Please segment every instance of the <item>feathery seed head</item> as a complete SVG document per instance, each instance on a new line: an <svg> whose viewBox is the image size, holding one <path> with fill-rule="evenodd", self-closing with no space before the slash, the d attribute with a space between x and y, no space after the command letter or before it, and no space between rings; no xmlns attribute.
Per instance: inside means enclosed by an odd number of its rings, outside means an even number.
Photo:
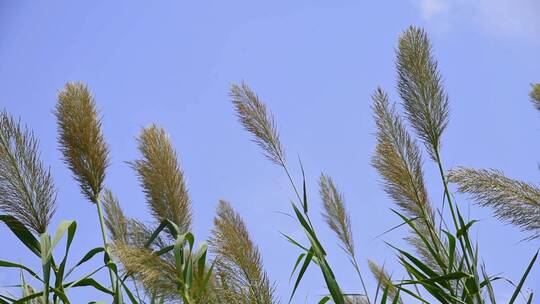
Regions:
<svg viewBox="0 0 540 304"><path fill-rule="evenodd" d="M322 214L323 217L327 223L331 230L335 232L341 242L343 247L351 257L355 255L354 244L350 220L349 216L346 209L343 197L336 187L331 177L322 173L319 181L320 193L323 203L324 210Z"/></svg>
<svg viewBox="0 0 540 304"><path fill-rule="evenodd" d="M114 255L122 264L128 273L136 274L137 280L141 282L147 291L165 297L170 300L178 299L179 295L177 291L177 278L176 269L174 263L161 258L148 249L144 248L131 246L126 244L118 243L111 248Z"/></svg>
<svg viewBox="0 0 540 304"><path fill-rule="evenodd" d="M115 197L110 189L105 189L103 197L103 201L105 216L105 223L110 235L111 239L113 243L119 243L128 244L129 239L128 228L128 220L125 215L116 197Z"/></svg>
<svg viewBox="0 0 540 304"><path fill-rule="evenodd" d="M235 212L229 204L224 201L220 201L216 217L214 220L214 226L209 244L211 249L216 256L216 264L215 268L218 279L224 282L222 294L241 294L245 302L241 303L255 303L268 304L277 303L274 294L274 286L270 282L268 276L264 270L258 248L254 245L249 235L247 228L239 214Z"/></svg>
<svg viewBox="0 0 540 304"><path fill-rule="evenodd" d="M421 154L419 149L414 141L408 133L401 119L394 106L389 104L388 97L379 87L373 95L373 108L377 131L376 135L377 139L376 151L372 159L372 164L383 178L385 190L394 201L405 211L411 216L423 218L430 217L432 212L424 183Z"/></svg>
<svg viewBox="0 0 540 304"><path fill-rule="evenodd" d="M152 124L151 126L143 129L138 139L138 149L142 155L141 159L130 162L131 166L137 173L147 201L155 219L160 222L166 218L176 224L179 228L181 233L190 232L192 219L191 214L191 204L188 193L187 186L185 185L184 176L179 164L176 153L165 130Z"/></svg>
<svg viewBox="0 0 540 304"><path fill-rule="evenodd" d="M388 288L388 295L391 302L397 297L399 297L398 290L394 285L388 272L385 271L383 267L378 266L374 261L368 260L368 265L372 273L382 290ZM403 303L401 298L397 298L398 303Z"/></svg>
<svg viewBox="0 0 540 304"><path fill-rule="evenodd" d="M389 104L388 97L379 87L373 95L373 109L377 130L376 134L377 140L376 149L372 159L372 164L380 174L384 181L383 185L386 192L403 211L411 218L417 218L415 225L419 232L425 236L430 234L436 239L434 212L428 198L423 175L421 153L415 141L411 138L394 106ZM407 239L428 264L434 259L416 233Z"/></svg>
<svg viewBox="0 0 540 304"><path fill-rule="evenodd" d="M530 238L540 238L540 189L536 186L517 180L506 177L502 172L495 170L480 170L460 167L450 171L448 178L449 182L456 184L460 192L469 194L479 205L492 208L498 218L514 225L519 226L522 230L534 233Z"/></svg>
<svg viewBox="0 0 540 304"><path fill-rule="evenodd" d="M45 233L55 211L56 192L50 170L44 167L39 157L38 141L30 130L21 126L19 122L10 116L3 110L0 114L0 210L14 217L28 228L38 234Z"/></svg>
<svg viewBox="0 0 540 304"><path fill-rule="evenodd" d="M418 135L424 142L431 158L436 161L442 134L447 125L449 112L448 97L443 87L443 83L437 67L437 61L431 56L431 46L426 32L420 28L410 27L400 38L397 53L398 88L408 119Z"/></svg>
<svg viewBox="0 0 540 304"><path fill-rule="evenodd" d="M230 95L240 121L246 130L250 132L254 137L253 141L257 143L262 149L267 158L274 163L280 166L285 166L285 156L279 138L279 134L271 113L267 109L264 103L261 102L258 97L244 82L239 85L233 84L230 91Z"/></svg>
<svg viewBox="0 0 540 304"><path fill-rule="evenodd" d="M59 94L55 112L57 119L59 132L58 141L66 163L79 183L84 196L88 198L91 202L96 203L102 190L105 177L105 172L109 162L109 151L101 130L101 124L92 94L86 85L78 82L67 83L65 87Z"/></svg>

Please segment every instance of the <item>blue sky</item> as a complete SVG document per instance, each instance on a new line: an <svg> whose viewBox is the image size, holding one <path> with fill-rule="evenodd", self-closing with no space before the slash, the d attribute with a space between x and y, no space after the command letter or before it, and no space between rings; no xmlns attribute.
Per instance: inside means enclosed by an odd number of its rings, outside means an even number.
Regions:
<svg viewBox="0 0 540 304"><path fill-rule="evenodd" d="M389 210L394 205L382 190L381 181L369 162L375 144L370 95L380 84L396 102L394 61L397 37L409 25L422 26L429 32L450 99L451 120L443 139L443 157L447 169L458 165L502 169L507 175L537 183L540 117L528 101L529 83L540 81L540 4L533 0L456 1L436 0L410 1L277 1L267 2L243 1L0 1L0 106L32 127L41 141L42 160L51 167L58 190L58 208L53 227L63 219L76 219L79 225L71 261L100 244L96 208L84 199L62 160L56 141L56 126L53 112L57 94L67 81L83 81L91 87L103 118L103 129L111 150L112 161L106 179L129 216L151 220L136 178L125 162L137 158L135 138L142 127L154 122L168 130L182 162L193 203L195 234L200 241L208 236L218 199L226 199L241 213L262 253L265 266L282 299L286 300L291 290L289 274L298 252L281 237L280 231L302 238L300 227L279 212L288 212L291 193L284 175L261 155L235 118L227 93L231 82L246 81L271 108L280 127L282 141L291 162L300 154L306 170L316 226L329 249L329 261L335 268L342 286L349 292L360 291L360 285L334 238L320 219L317 179L322 170L333 177L346 197L362 268L367 271L367 258L385 265L398 276L402 273L385 241L404 246L405 229L374 238L400 222ZM490 274L501 273L516 281L539 245L538 241L521 242L527 235L494 220L489 211L473 207L465 197L457 195L460 205L481 223L475 224L481 252ZM37 270L39 264L5 229L1 227L0 259L30 262ZM318 270L310 269L294 303L313 303L325 292ZM425 172L432 202L439 205L442 192L435 165L425 158ZM540 294L540 265L536 265L526 285ZM17 283L17 272L0 271L0 286ZM90 289L73 294L76 303L95 299ZM512 287L499 282L495 286L501 299L508 297ZM370 291L376 286L366 271Z"/></svg>

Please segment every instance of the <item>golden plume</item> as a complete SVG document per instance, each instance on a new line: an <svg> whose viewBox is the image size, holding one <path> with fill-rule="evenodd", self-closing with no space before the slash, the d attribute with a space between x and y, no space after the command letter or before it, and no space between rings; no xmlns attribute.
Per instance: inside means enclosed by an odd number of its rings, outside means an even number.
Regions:
<svg viewBox="0 0 540 304"><path fill-rule="evenodd" d="M112 248L113 253L120 261L128 273L134 275L139 282L144 286L145 290L151 294L155 294L170 300L176 300L180 298L177 289L177 277L176 268L174 262L167 259L163 259L156 255L152 250L145 248L131 246L127 244L117 243Z"/></svg>
<svg viewBox="0 0 540 304"><path fill-rule="evenodd" d="M392 282L391 277L382 267L378 266L374 261L368 260L368 265L375 279L378 283L379 287L383 290L388 289L388 296L390 301L387 302L393 301L397 298L398 303L403 303L401 299L398 294L398 290Z"/></svg>
<svg viewBox="0 0 540 304"><path fill-rule="evenodd" d="M284 167L285 165L285 156L279 138L279 134L272 115L265 105L260 101L258 97L244 82L239 85L233 84L230 91L230 95L240 121L247 131L253 134L254 138L253 141L260 146L269 160L278 165Z"/></svg>
<svg viewBox="0 0 540 304"><path fill-rule="evenodd" d="M104 220L109 232L110 237L113 243L119 243L128 244L129 241L128 226L129 219L127 219L116 197L115 197L110 189L105 189L102 200L103 201L105 216Z"/></svg>
<svg viewBox="0 0 540 304"><path fill-rule="evenodd" d="M410 219L415 219L414 223L419 233L407 238L424 260L434 267L439 267L429 252L420 237L425 237L435 243L435 249L439 248L440 239L436 230L433 209L429 201L424 181L421 154L416 142L411 138L394 106L389 104L388 97L379 87L373 95L373 105L374 117L377 128L377 143L375 153L372 159L372 163L384 180L384 189L388 194Z"/></svg>
<svg viewBox="0 0 540 304"><path fill-rule="evenodd" d="M270 282L268 276L264 270L258 248L254 244L242 219L232 208L228 203L220 200L216 218L214 220L214 226L209 244L211 249L216 256L215 265L217 280L220 284L221 291L219 293L231 298L242 299L240 303L249 303L266 304L277 303L274 294L274 287Z"/></svg>
<svg viewBox="0 0 540 304"><path fill-rule="evenodd" d="M60 148L64 156L64 160L72 172L75 178L79 183L84 196L94 203L98 201L105 177L105 173L109 160L109 150L102 134L100 122L93 97L91 93L86 85L78 82L66 84L64 89L59 94L55 112L57 118L59 133L58 140L60 144Z"/></svg>
<svg viewBox="0 0 540 304"><path fill-rule="evenodd" d="M152 124L151 126L143 129L138 139L138 146L139 150L142 155L142 159L137 160L130 162L131 166L137 173L147 201L153 215L158 222L167 219L176 224L180 228L180 233L190 232L192 219L191 216L191 205L183 173L179 165L176 153L165 130Z"/></svg>

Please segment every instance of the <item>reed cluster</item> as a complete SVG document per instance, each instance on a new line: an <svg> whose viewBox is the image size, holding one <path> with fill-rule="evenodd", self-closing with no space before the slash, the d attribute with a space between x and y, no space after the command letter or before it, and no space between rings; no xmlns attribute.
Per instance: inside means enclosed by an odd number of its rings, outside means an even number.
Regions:
<svg viewBox="0 0 540 304"><path fill-rule="evenodd" d="M207 240L196 243L193 231L192 201L178 154L165 130L154 124L142 129L137 139L140 158L126 162L136 174L152 220L148 222L127 216L120 201L105 184L110 158L95 99L84 83L68 83L59 94L55 112L58 125L58 143L64 161L80 188L82 197L96 206L96 225L100 226L103 243L87 252L75 263L68 259L77 228L76 221L62 221L54 234L49 234L49 226L56 209L56 189L50 170L40 161L38 141L31 130L5 112L0 112L0 220L41 262L41 270L36 270L19 263L0 261L0 267L20 269L19 294L0 294L0 303L70 303L70 296L82 287L92 288L113 303L256 304L274 304L294 301L296 292L310 267L317 268L328 291L317 303L353 304L358 303L456 303L471 304L496 303L497 295L492 282L503 277L490 275L479 252L479 239L471 237L470 229L477 221L463 217L462 208L450 191L450 184L455 184L458 191L469 195L474 203L492 209L496 217L518 227L527 233L529 242L540 238L540 188L536 185L507 177L501 171L458 167L447 171L441 158L444 134L449 122L449 99L427 34L422 28L410 27L400 36L396 50L397 90L400 100L394 104L382 88L377 88L371 96L376 142L371 162L382 180L383 189L396 205L390 212L402 223L386 233L405 227L408 245L403 248L387 244L402 268L396 272L369 260L362 264L363 253L357 249L345 196L329 174L321 173L318 182L322 217L358 278L357 290L343 290L328 257L327 245L319 237L320 228L312 222L313 200L309 195L303 164L292 168L287 161L272 112L246 83L232 84L229 95L240 122L269 161L279 167L288 179L294 199L291 203L292 216L305 235L301 240L283 234L285 240L299 252L291 273L293 279L289 298L280 300L276 294L276 287L264 267L263 256L239 212L226 200L218 201L213 227ZM441 202L431 199L423 171L430 165L438 170L444 197ZM527 264L510 300L511 304L520 297L532 304L533 294L524 292L524 285L537 257L538 251ZM530 98L540 111L540 84L532 85ZM100 282L94 278L99 271L109 271L110 282ZM87 274L73 279L76 269L90 269ZM364 278L372 275L377 286L369 286ZM89 267L88 261L96 261L98 268ZM428 162L424 162L423 153L428 153Z"/></svg>

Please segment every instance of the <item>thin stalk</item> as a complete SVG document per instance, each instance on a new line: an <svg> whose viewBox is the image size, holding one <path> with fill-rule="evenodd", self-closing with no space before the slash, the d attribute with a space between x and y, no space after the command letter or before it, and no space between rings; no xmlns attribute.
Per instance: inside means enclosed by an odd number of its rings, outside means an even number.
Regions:
<svg viewBox="0 0 540 304"><path fill-rule="evenodd" d="M280 157L279 161L280 160L281 165L285 172L289 180L298 199L299 199L300 203L302 203L302 199L291 176L287 167L284 161Z"/></svg>
<svg viewBox="0 0 540 304"><path fill-rule="evenodd" d="M452 215L453 220L456 230L463 228L458 223L456 215L456 211L454 209L454 205L449 191L447 182L439 152L438 150L435 150L437 162L440 174L444 187L444 192L448 201L448 205ZM467 252L471 253L464 244L461 235L458 239L463 252L465 261L469 270L469 271L473 272L474 278L478 286L478 276L476 272L476 267L470 263ZM480 296L480 292L477 292L476 295L478 303L482 303L482 300ZM467 232L464 233L467 234Z"/></svg>
<svg viewBox="0 0 540 304"><path fill-rule="evenodd" d="M448 205L451 212L452 217L456 231L458 231L461 227L458 223L456 215L450 193L449 192L447 183L441 159L438 150L435 151L438 166L440 174L443 184L444 188L444 192L448 201ZM460 243L460 245L463 251L465 260L470 271L471 267L470 263L466 254L466 248L460 236L458 239Z"/></svg>
<svg viewBox="0 0 540 304"><path fill-rule="evenodd" d="M352 257L352 263L354 267L356 272L358 275L361 282L364 293L368 303L369 304L371 303L367 290L367 289L362 276L359 268L358 263L355 256L353 254Z"/></svg>
<svg viewBox="0 0 540 304"><path fill-rule="evenodd" d="M280 157L280 162L282 167L284 170L295 193L299 201L301 206L303 207L303 204L307 203L305 202L304 202L298 191L294 181L291 176L289 171L284 161ZM314 228L310 219L309 215L304 211L304 213L306 216L306 218L311 228L314 230ZM304 210L304 208L301 209Z"/></svg>
<svg viewBox="0 0 540 304"><path fill-rule="evenodd" d="M105 227L104 218L101 205L100 198L98 197L95 202L95 204L97 208L99 219L100 224L101 232L104 248L106 254L110 257L110 256L107 243L108 242ZM111 284L114 293L115 289L116 291L115 276L113 272L110 268L108 268Z"/></svg>

